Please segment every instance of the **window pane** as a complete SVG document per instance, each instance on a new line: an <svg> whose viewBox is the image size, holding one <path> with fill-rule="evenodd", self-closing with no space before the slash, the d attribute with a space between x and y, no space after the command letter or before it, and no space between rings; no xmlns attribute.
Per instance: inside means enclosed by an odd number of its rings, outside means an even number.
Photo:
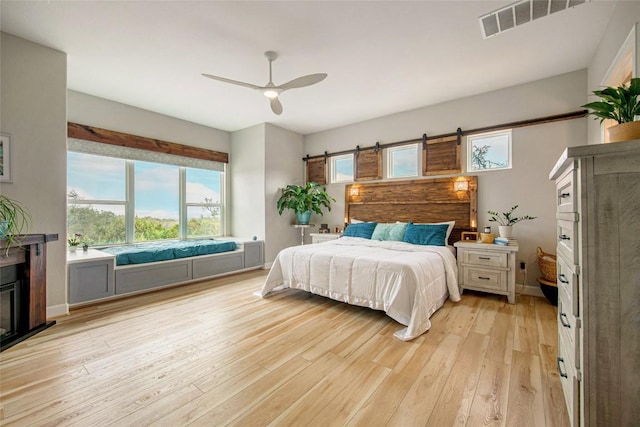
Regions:
<svg viewBox="0 0 640 427"><path fill-rule="evenodd" d="M338 182L353 181L354 171L354 167L353 154L348 155L332 157L332 182Z"/></svg>
<svg viewBox="0 0 640 427"><path fill-rule="evenodd" d="M390 177L403 177L418 176L418 154L417 145L408 146L388 149L388 160L389 164L388 175Z"/></svg>
<svg viewBox="0 0 640 427"><path fill-rule="evenodd" d="M81 153L67 152L67 191L68 195L76 197L81 200L113 200L124 201L126 198L126 177L125 172L126 162L124 159L120 159Z"/></svg>
<svg viewBox="0 0 640 427"><path fill-rule="evenodd" d="M479 135L469 137L468 171L477 171L511 168L511 130L504 132L498 132L489 134Z"/></svg>
<svg viewBox="0 0 640 427"><path fill-rule="evenodd" d="M221 173L217 171L190 168L186 168L186 203L221 203Z"/></svg>
<svg viewBox="0 0 640 427"><path fill-rule="evenodd" d="M134 241L144 241L179 238L179 167L168 165L147 162L135 161L135 221L134 225L135 229L134 236Z"/></svg>
<svg viewBox="0 0 640 427"><path fill-rule="evenodd" d="M125 243L125 205L109 205L76 203L70 202L68 205L68 233L71 235L78 233L82 235L81 240L89 245Z"/></svg>
<svg viewBox="0 0 640 427"><path fill-rule="evenodd" d="M220 206L187 206L188 228L188 237L217 236L221 235L220 218Z"/></svg>

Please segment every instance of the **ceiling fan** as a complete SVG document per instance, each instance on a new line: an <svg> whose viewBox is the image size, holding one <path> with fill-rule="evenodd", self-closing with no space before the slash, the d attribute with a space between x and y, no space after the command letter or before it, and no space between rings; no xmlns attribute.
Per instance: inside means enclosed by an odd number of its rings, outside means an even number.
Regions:
<svg viewBox="0 0 640 427"><path fill-rule="evenodd" d="M275 114L279 115L283 112L282 105L277 97L286 90L308 86L321 82L327 77L326 73L311 74L294 79L280 86L276 86L272 81L272 62L276 60L278 56L277 52L269 51L264 53L269 63L269 82L263 87L252 84L212 75L208 74L201 74L208 78L254 89L260 92L270 100L271 109Z"/></svg>

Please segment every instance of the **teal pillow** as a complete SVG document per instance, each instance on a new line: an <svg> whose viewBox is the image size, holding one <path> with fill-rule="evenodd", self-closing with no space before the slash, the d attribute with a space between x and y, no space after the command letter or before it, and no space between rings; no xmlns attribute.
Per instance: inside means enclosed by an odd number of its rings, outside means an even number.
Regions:
<svg viewBox="0 0 640 427"><path fill-rule="evenodd" d="M407 226L403 241L409 243L421 245L446 246L446 237L448 228L448 224L415 224L409 223Z"/></svg>
<svg viewBox="0 0 640 427"><path fill-rule="evenodd" d="M390 241L403 241L403 240L407 226L407 223L392 223L386 224L378 223L371 237L371 240Z"/></svg>
<svg viewBox="0 0 640 427"><path fill-rule="evenodd" d="M358 237L367 239L371 239L371 237L377 225L377 222L365 222L363 223L349 224L343 232L343 236L348 237Z"/></svg>

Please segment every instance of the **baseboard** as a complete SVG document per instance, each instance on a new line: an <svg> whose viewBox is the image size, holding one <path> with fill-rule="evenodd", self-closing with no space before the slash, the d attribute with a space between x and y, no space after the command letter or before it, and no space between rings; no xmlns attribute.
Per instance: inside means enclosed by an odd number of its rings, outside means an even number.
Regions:
<svg viewBox="0 0 640 427"><path fill-rule="evenodd" d="M47 318L51 318L69 314L69 305L65 303L66 304L61 304L53 306L47 306L46 312L46 316Z"/></svg>
<svg viewBox="0 0 640 427"><path fill-rule="evenodd" d="M532 296L545 297L541 290L539 286L532 286L528 285L516 284L516 294L521 294L528 295Z"/></svg>
<svg viewBox="0 0 640 427"><path fill-rule="evenodd" d="M263 269L268 270L270 270L273 265L273 262L269 262L271 263L266 263L263 265Z"/></svg>

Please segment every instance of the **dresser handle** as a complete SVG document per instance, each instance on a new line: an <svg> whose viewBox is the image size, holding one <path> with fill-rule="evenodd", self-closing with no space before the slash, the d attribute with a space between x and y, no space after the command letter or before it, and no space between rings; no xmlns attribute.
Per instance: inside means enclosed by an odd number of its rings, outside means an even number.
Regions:
<svg viewBox="0 0 640 427"><path fill-rule="evenodd" d="M489 260L492 258L488 257L479 257L479 259L484 260Z"/></svg>
<svg viewBox="0 0 640 427"><path fill-rule="evenodd" d="M566 327L567 328L571 328L571 326L568 320L566 322L568 323L565 323L565 319L567 319L568 319L566 314L561 312L560 315L560 319L562 326Z"/></svg>
<svg viewBox="0 0 640 427"><path fill-rule="evenodd" d="M563 234L562 233L559 237L560 240L570 240L570 237Z"/></svg>
<svg viewBox="0 0 640 427"><path fill-rule="evenodd" d="M566 276L565 275L561 273L558 277L560 282L566 284L570 283L568 282L570 281L566 280Z"/></svg>
<svg viewBox="0 0 640 427"><path fill-rule="evenodd" d="M490 278L488 277L479 276L478 278L482 280L490 280Z"/></svg>
<svg viewBox="0 0 640 427"><path fill-rule="evenodd" d="M560 357L557 357L557 365L560 376L564 378L568 378L568 376L566 372L562 372L564 371L561 369L561 362L564 366L564 359Z"/></svg>
<svg viewBox="0 0 640 427"><path fill-rule="evenodd" d="M566 198L570 197L571 194L569 193L561 193L559 197L563 199Z"/></svg>

